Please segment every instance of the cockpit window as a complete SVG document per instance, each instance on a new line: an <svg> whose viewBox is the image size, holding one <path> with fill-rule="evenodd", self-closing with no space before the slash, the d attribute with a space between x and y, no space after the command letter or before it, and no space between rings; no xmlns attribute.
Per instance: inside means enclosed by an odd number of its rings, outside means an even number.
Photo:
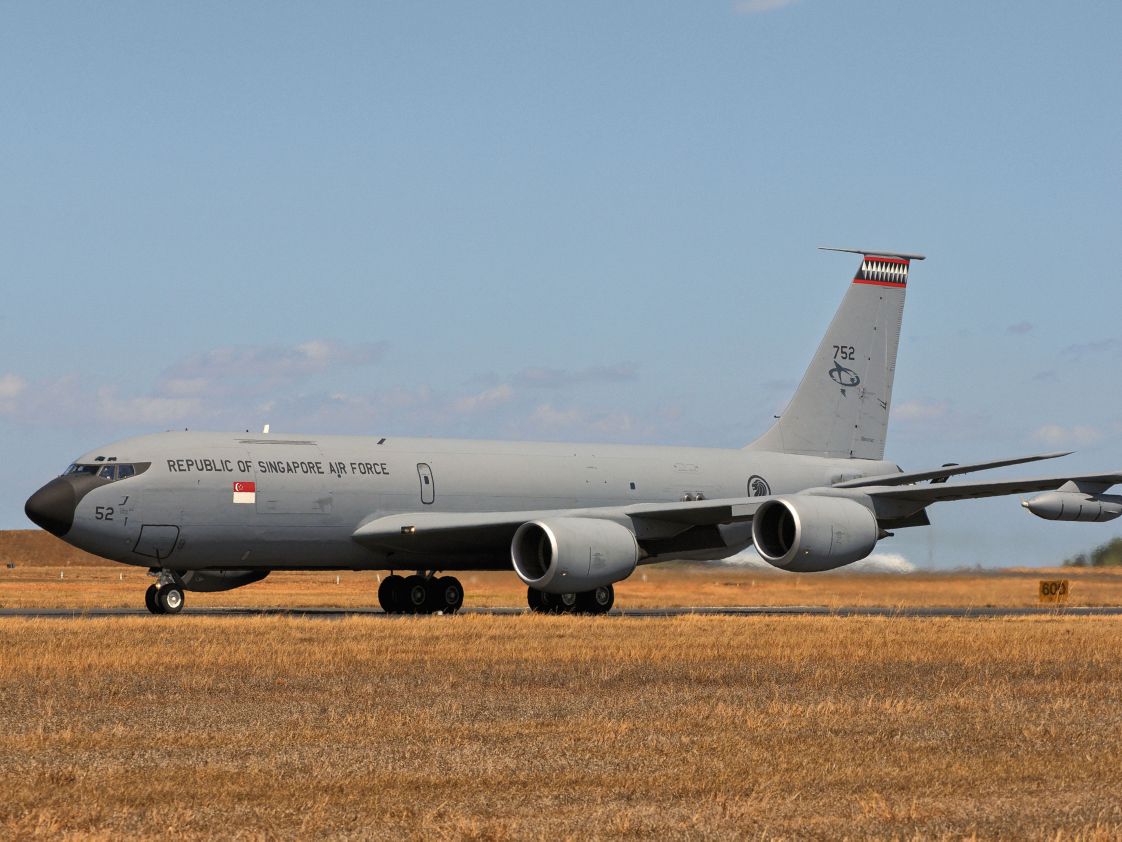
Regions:
<svg viewBox="0 0 1122 842"><path fill-rule="evenodd" d="M62 476L95 476L103 480L113 481L128 478L142 473L150 466L151 462L131 463L106 463L97 464L71 464Z"/></svg>

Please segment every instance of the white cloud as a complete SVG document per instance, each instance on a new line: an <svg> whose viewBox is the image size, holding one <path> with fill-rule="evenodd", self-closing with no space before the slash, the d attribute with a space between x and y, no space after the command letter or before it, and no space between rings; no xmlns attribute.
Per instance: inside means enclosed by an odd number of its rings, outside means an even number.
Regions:
<svg viewBox="0 0 1122 842"><path fill-rule="evenodd" d="M637 376L636 366L629 363L617 363L619 364L593 366L574 371L541 367L529 367L515 374L512 379L515 384L524 387L555 388L589 382L621 382L635 380Z"/></svg>
<svg viewBox="0 0 1122 842"><path fill-rule="evenodd" d="M387 346L385 342L352 344L323 340L311 340L294 346L266 345L226 346L193 355L169 367L164 374L165 382L201 380L250 380L275 383L279 381L289 382L322 372L332 367L369 365L384 357Z"/></svg>
<svg viewBox="0 0 1122 842"><path fill-rule="evenodd" d="M487 409L510 401L515 393L508 384L502 384L475 394L456 399L452 406L453 411L460 414L472 413Z"/></svg>
<svg viewBox="0 0 1122 842"><path fill-rule="evenodd" d="M310 362L321 365L325 365L330 362L335 347L330 343L323 340L313 340L295 346L295 351L299 354L301 354Z"/></svg>
<svg viewBox="0 0 1122 842"><path fill-rule="evenodd" d="M943 418L948 414L949 404L945 401L935 401L913 400L894 407L892 411L892 419L896 421L908 422L925 421Z"/></svg>
<svg viewBox="0 0 1122 842"><path fill-rule="evenodd" d="M858 572L883 573L909 573L917 571L917 566L898 553L874 553L867 557L841 569Z"/></svg>
<svg viewBox="0 0 1122 842"><path fill-rule="evenodd" d="M1113 356L1122 354L1122 338L1109 338L1083 343L1070 345L1063 349L1063 353L1078 360L1088 357L1094 357Z"/></svg>
<svg viewBox="0 0 1122 842"><path fill-rule="evenodd" d="M13 373L8 373L0 377L0 402L13 400L23 393L27 386L27 382L21 377Z"/></svg>
<svg viewBox="0 0 1122 842"><path fill-rule="evenodd" d="M128 398L119 398L114 389L104 388L99 391L95 408L99 419L113 423L132 425L136 424L155 425L177 422L200 412L201 404L198 398L178 398L151 396L140 396Z"/></svg>
<svg viewBox="0 0 1122 842"><path fill-rule="evenodd" d="M1104 434L1100 429L1087 425L1077 425L1069 427L1055 424L1049 424L1041 427L1033 432L1033 438L1048 444L1061 446L1074 445L1086 446L1102 439Z"/></svg>
<svg viewBox="0 0 1122 842"><path fill-rule="evenodd" d="M580 423L582 417L580 411L572 408L560 410L548 403L539 405L534 411L530 417L531 422L543 428L560 428L569 427Z"/></svg>
<svg viewBox="0 0 1122 842"><path fill-rule="evenodd" d="M172 397L195 396L206 393L211 385L208 379L200 377L192 378L174 378L166 380L161 384L161 391L167 395Z"/></svg>
<svg viewBox="0 0 1122 842"><path fill-rule="evenodd" d="M575 407L560 409L547 403L538 405L529 417L530 425L546 433L565 430L571 434L574 430L590 432L600 435L615 436L633 431L637 426L633 416L623 412L591 412Z"/></svg>
<svg viewBox="0 0 1122 842"><path fill-rule="evenodd" d="M884 573L910 573L918 570L917 566L898 553L874 552L866 558L840 568L841 572ZM718 563L770 570L777 569L760 557L753 546Z"/></svg>
<svg viewBox="0 0 1122 842"><path fill-rule="evenodd" d="M792 5L799 0L740 0L734 4L735 11L739 14L754 14L776 10L788 6Z"/></svg>

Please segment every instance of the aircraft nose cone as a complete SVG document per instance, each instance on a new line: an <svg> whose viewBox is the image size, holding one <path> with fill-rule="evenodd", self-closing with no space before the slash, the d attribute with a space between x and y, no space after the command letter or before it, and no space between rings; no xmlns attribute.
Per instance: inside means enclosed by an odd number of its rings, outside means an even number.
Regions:
<svg viewBox="0 0 1122 842"><path fill-rule="evenodd" d="M77 496L72 484L64 478L56 478L34 493L25 503L25 513L29 519L42 528L61 538L72 528L77 502Z"/></svg>

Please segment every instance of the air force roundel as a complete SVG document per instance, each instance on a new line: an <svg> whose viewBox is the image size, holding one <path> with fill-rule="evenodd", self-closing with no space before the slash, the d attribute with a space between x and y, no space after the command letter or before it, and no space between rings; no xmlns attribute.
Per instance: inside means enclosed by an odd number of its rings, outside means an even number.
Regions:
<svg viewBox="0 0 1122 842"><path fill-rule="evenodd" d="M764 478L758 475L753 475L748 479L747 488L749 497L763 497L771 495L770 485Z"/></svg>

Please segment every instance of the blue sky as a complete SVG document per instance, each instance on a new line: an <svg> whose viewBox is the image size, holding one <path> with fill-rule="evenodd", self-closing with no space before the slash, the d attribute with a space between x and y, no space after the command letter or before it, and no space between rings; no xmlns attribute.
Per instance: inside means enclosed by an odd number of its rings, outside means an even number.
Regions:
<svg viewBox="0 0 1122 842"><path fill-rule="evenodd" d="M814 250L817 244L922 251L930 259L912 268L888 453L907 468L1072 447L1071 469L1122 469L1121 325L1122 151L1120 3L716 1L710 2L522 3L22 3L0 7L0 273L3 295L0 371L0 528L24 528L23 499L75 455L109 439L169 428L285 430L737 446L752 440L783 407L846 287L855 260ZM934 507L935 525L881 546L933 566L1051 562L1118 534L1118 527L1044 524L1008 500Z"/></svg>

